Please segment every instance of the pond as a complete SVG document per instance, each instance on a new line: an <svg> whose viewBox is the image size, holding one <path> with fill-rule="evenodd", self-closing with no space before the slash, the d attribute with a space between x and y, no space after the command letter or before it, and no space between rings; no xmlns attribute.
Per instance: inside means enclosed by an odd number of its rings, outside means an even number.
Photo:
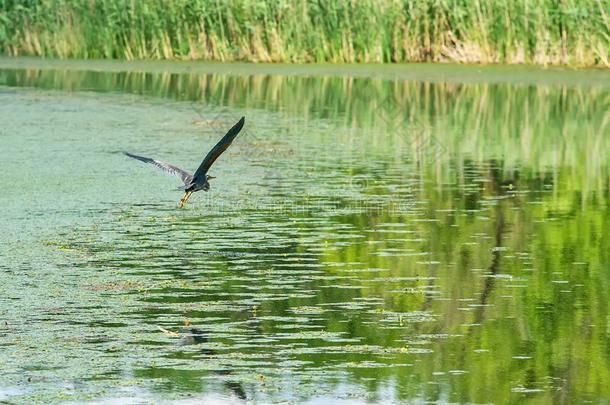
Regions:
<svg viewBox="0 0 610 405"><path fill-rule="evenodd" d="M0 237L0 400L10 403L59 402L144 403L216 401L220 403L258 402L391 403L429 401L487 403L602 401L610 398L610 88L607 72L457 67L447 81L431 66L399 67L420 72L412 78L371 67L310 73L284 66L230 72L230 65L205 65L205 71L172 71L167 64L141 71L63 66L10 66L0 62L0 199L2 230ZM241 115L247 116L243 132L211 169L211 190L194 194L184 210L177 209L179 180L122 155L122 151L151 156L193 171L209 149Z"/></svg>

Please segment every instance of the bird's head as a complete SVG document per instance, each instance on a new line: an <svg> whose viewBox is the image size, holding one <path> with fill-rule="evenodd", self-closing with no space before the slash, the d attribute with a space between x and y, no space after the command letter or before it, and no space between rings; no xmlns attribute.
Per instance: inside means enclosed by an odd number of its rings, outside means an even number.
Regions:
<svg viewBox="0 0 610 405"><path fill-rule="evenodd" d="M206 181L203 187L204 190L207 191L208 191L210 187L209 180L216 178L213 176L206 175Z"/></svg>

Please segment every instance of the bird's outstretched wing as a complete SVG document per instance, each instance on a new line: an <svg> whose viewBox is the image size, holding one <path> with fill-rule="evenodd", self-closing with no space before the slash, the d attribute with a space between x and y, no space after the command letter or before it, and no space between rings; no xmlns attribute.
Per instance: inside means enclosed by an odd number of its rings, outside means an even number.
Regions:
<svg viewBox="0 0 610 405"><path fill-rule="evenodd" d="M124 154L134 159L147 163L151 164L164 171L165 172L172 174L176 176L182 180L184 184L188 186L191 182L193 178L191 174L177 167L167 163L157 160L146 157L135 155L124 151Z"/></svg>
<svg viewBox="0 0 610 405"><path fill-rule="evenodd" d="M226 134L208 153L196 171L193 176L193 182L203 181L209 169L216 160L231 144L234 139L244 126L245 117L242 117Z"/></svg>

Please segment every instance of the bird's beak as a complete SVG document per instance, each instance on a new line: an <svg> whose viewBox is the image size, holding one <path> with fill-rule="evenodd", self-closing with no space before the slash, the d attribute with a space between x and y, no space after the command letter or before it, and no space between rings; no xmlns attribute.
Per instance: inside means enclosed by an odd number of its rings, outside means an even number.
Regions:
<svg viewBox="0 0 610 405"><path fill-rule="evenodd" d="M208 176L208 180L213 179L217 178L215 177L217 176Z"/></svg>

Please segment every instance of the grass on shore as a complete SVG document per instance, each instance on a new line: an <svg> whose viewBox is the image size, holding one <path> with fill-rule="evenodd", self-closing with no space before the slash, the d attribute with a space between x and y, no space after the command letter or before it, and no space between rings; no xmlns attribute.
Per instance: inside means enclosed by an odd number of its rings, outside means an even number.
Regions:
<svg viewBox="0 0 610 405"><path fill-rule="evenodd" d="M522 63L586 66L610 66L610 3L606 0L410 0L308 1L232 0L227 2L216 0L0 0L0 52L10 55L31 55L66 58L167 59L195 59L221 61L367 63L411 62Z"/></svg>

